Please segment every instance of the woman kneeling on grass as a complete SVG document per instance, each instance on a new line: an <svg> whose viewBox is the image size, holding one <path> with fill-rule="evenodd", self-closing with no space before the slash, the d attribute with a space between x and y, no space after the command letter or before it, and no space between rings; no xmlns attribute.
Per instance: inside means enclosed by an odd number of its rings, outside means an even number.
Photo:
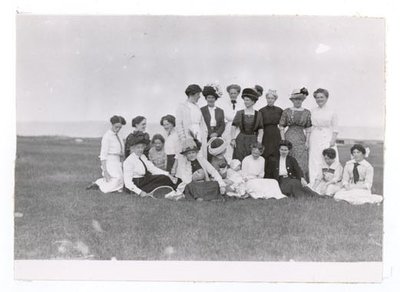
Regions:
<svg viewBox="0 0 400 292"><path fill-rule="evenodd" d="M371 191L373 180L373 174L374 170L370 163L365 160L367 152L363 146L359 144L354 144L351 149L351 153L354 158L346 163L343 173L343 188L335 194L334 199L339 200L343 200L356 205L367 203L378 203L382 202L383 198L382 196L372 194Z"/></svg>
<svg viewBox="0 0 400 292"><path fill-rule="evenodd" d="M146 147L149 143L147 136L145 133L137 131L131 134L132 135L130 140L131 146L131 154L126 159L123 164L125 186L127 190L141 196L151 196L151 192L152 192L159 187L170 187L171 190L176 189L177 179L171 176L168 172L155 167L153 163L147 159L147 157L143 154Z"/></svg>
<svg viewBox="0 0 400 292"><path fill-rule="evenodd" d="M112 128L105 133L101 141L101 149L99 158L100 158L103 177L97 180L87 187L87 189L100 189L104 193L119 191L121 191L123 187L123 178L122 163L124 155L124 147L118 134L122 126L126 124L125 119L121 116L113 116L110 120Z"/></svg>
<svg viewBox="0 0 400 292"><path fill-rule="evenodd" d="M183 141L181 155L177 155L177 160L174 169L176 166L176 176L182 180L178 187L177 192L180 193L184 193L186 199L193 199L201 201L206 200L221 200L222 198L221 194L225 194L225 183L218 172L202 155L198 155L200 148L193 139L189 138ZM211 181L210 176L215 180Z"/></svg>
<svg viewBox="0 0 400 292"><path fill-rule="evenodd" d="M265 159L261 156L264 150L264 147L261 143L257 142L250 145L251 151L251 155L247 156L243 159L242 166L242 174L246 183L246 193L250 196L255 199L261 199L259 198L267 199L272 198L279 199L287 197L282 194L277 181L273 179L264 178L265 163Z"/></svg>
<svg viewBox="0 0 400 292"><path fill-rule="evenodd" d="M268 161L267 166L267 177L272 178L278 181L282 193L290 197L318 196L318 194L313 191L307 186L307 182L304 177L303 173L296 159L288 154L292 146L291 142L286 140L282 140L279 144L279 157L275 157L271 156Z"/></svg>

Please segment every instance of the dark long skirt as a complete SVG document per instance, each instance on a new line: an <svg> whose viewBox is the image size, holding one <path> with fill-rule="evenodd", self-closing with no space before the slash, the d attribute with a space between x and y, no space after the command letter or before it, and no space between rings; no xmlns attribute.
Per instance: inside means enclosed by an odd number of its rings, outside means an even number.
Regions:
<svg viewBox="0 0 400 292"><path fill-rule="evenodd" d="M257 138L255 134L250 134L250 135L240 132L237 137L236 140L236 146L234 149L233 155L233 159L237 159L241 161L247 156L251 154L251 149L250 145L253 143L257 142Z"/></svg>
<svg viewBox="0 0 400 292"><path fill-rule="evenodd" d="M173 154L169 154L171 155L167 155L167 159L166 172L167 170L170 174L172 169L172 168L175 161L175 155Z"/></svg>
<svg viewBox="0 0 400 292"><path fill-rule="evenodd" d="M279 185L281 189L282 193L289 197L296 197L294 198L303 197L317 197L318 195L317 193L313 191L308 187L303 187L300 180L292 178L283 178L283 177L279 179Z"/></svg>
<svg viewBox="0 0 400 292"><path fill-rule="evenodd" d="M177 185L172 182L168 176L164 175L156 175L148 174L141 178L133 178L133 183L144 192L149 193L151 192L158 187L163 186L169 186L176 190Z"/></svg>
<svg viewBox="0 0 400 292"><path fill-rule="evenodd" d="M220 200L222 200L222 196L221 196L218 183L214 181L206 181L204 182L192 182L188 184L185 188L184 193L186 199L190 200L201 199L205 201Z"/></svg>

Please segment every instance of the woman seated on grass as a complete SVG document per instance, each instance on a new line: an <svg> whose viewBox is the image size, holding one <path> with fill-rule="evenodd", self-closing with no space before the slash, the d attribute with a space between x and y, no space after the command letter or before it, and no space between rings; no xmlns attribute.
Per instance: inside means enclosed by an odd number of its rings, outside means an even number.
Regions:
<svg viewBox="0 0 400 292"><path fill-rule="evenodd" d="M267 166L267 177L272 178L278 181L282 193L290 197L295 197L318 196L318 194L313 191L307 186L307 182L304 177L303 173L296 159L288 154L292 147L292 143L286 140L282 140L279 144L279 157L275 157L271 156L268 161Z"/></svg>
<svg viewBox="0 0 400 292"><path fill-rule="evenodd" d="M347 162L344 168L343 175L343 186L341 190L335 194L334 198L337 200L343 200L356 205L367 203L378 203L382 202L383 198L382 196L372 194L371 191L373 180L374 170L370 163L365 160L367 151L361 144L356 144L351 147L351 152L353 159Z"/></svg>
<svg viewBox="0 0 400 292"><path fill-rule="evenodd" d="M165 140L163 136L159 134L155 134L152 138L151 143L152 146L149 151L149 160L158 168L164 170L166 170L167 162L167 156L164 150L164 148Z"/></svg>
<svg viewBox="0 0 400 292"><path fill-rule="evenodd" d="M146 137L146 139L148 142L144 150L144 154L147 158L150 147L150 138L149 134L144 131L146 131L147 121L145 117L141 116L136 116L136 117L132 119L132 122L133 132L126 137L125 146L125 158L126 158L130 155L131 151L133 135L134 133L139 132L143 133Z"/></svg>
<svg viewBox="0 0 400 292"><path fill-rule="evenodd" d="M312 189L319 194L328 196L332 197L336 192L340 190L343 170L343 168L340 163L336 158L336 150L332 148L327 148L322 151L322 155L324 159L323 163L319 168L319 172L312 186Z"/></svg>
<svg viewBox="0 0 400 292"><path fill-rule="evenodd" d="M122 126L126 124L125 119L121 116L114 116L110 118L111 128L104 135L101 141L101 149L99 158L100 158L103 177L97 180L87 187L87 189L100 189L104 193L119 191L121 191L123 187L123 178L122 163L124 155L124 147L118 134Z"/></svg>
<svg viewBox="0 0 400 292"><path fill-rule="evenodd" d="M226 152L228 145L224 139L219 137L214 137L209 140L208 145L208 151L211 165L216 169L223 179L226 179L228 166L227 160L225 157Z"/></svg>
<svg viewBox="0 0 400 292"><path fill-rule="evenodd" d="M176 176L182 180L178 187L177 192L180 193L184 193L186 199L195 199L200 201L205 200L221 200L222 198L221 194L225 194L225 183L218 172L202 155L198 155L200 148L191 137L183 141L181 155L178 155L174 168L176 167ZM211 181L210 175L215 180Z"/></svg>
<svg viewBox="0 0 400 292"><path fill-rule="evenodd" d="M164 186L176 190L177 179L172 177L168 172L158 168L150 161L147 158L143 153L149 143L146 134L138 131L133 133L130 141L131 143L131 153L126 159L123 164L124 180L125 187L128 191L141 196L149 196L151 192L152 192L159 187Z"/></svg>
<svg viewBox="0 0 400 292"><path fill-rule="evenodd" d="M265 164L265 159L261 156L264 150L264 146L260 142L255 142L250 145L251 151L251 155L245 157L242 162L242 174L246 183L246 193L253 198L258 199L262 198L265 199L273 198L278 199L285 198L286 196L282 194L277 181L273 179L264 178Z"/></svg>

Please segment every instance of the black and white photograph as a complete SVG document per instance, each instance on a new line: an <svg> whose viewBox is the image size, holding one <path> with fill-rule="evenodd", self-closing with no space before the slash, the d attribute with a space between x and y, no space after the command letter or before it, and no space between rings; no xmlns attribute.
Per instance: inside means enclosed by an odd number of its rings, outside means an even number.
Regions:
<svg viewBox="0 0 400 292"><path fill-rule="evenodd" d="M16 145L14 215L14 259L18 262L37 260L55 262L187 262L322 263L374 263L381 266L383 259L383 239L385 111L385 19L376 17L332 16L214 15L37 15L19 12L16 16ZM260 273L246 269L247 274ZM284 269L274 272L286 275Z"/></svg>

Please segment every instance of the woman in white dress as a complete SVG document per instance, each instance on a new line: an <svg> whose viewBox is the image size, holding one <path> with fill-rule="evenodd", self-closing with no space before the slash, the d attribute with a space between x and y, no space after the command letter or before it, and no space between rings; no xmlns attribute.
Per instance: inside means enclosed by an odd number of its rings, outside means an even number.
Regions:
<svg viewBox="0 0 400 292"><path fill-rule="evenodd" d="M323 150L327 148L334 148L337 154L336 160L339 161L339 157L336 144L336 140L338 133L338 121L337 114L327 104L329 93L326 89L318 88L313 94L313 95L318 106L311 110L311 121L312 125L309 143L309 172L310 182L314 182L318 175L319 171L320 165L323 164L324 158L322 154Z"/></svg>
<svg viewBox="0 0 400 292"><path fill-rule="evenodd" d="M87 189L100 189L104 193L108 193L122 190L124 185L123 180L122 162L124 157L124 146L121 139L118 135L118 133L122 127L126 122L122 116L114 116L110 119L111 125L111 129L106 132L103 137L101 143L100 157L102 173L103 177L97 180L87 187Z"/></svg>
<svg viewBox="0 0 400 292"><path fill-rule="evenodd" d="M230 84L226 89L229 95L229 100L221 100L225 102L222 105L222 109L224 110L225 122L225 129L223 135L222 133L222 138L226 141L231 141L233 137L231 135L231 129L233 120L238 110L242 109L243 105L238 101L238 97L241 91L241 87L236 84ZM233 153L233 147L229 144L227 148L225 156L229 164L232 159ZM236 137L238 133L234 136Z"/></svg>
<svg viewBox="0 0 400 292"><path fill-rule="evenodd" d="M279 185L277 181L273 179L264 178L265 164L265 159L261 156L265 147L261 143L257 142L251 145L251 154L243 159L242 164L242 169L241 173L246 183L245 184L246 193L250 196L255 199L267 199L271 198L278 199L286 198L286 196L282 194Z"/></svg>
<svg viewBox="0 0 400 292"><path fill-rule="evenodd" d="M200 86L196 84L191 84L186 88L185 93L187 96L187 100L179 105L176 114L176 129L179 139L181 143L189 138L192 138L196 141L201 142L201 147L200 152L203 157L207 157L207 136L208 134L207 127L200 109L197 103L200 97L202 90Z"/></svg>
<svg viewBox="0 0 400 292"><path fill-rule="evenodd" d="M334 199L339 200L343 200L356 205L367 203L378 203L382 202L383 196L371 194L371 190L373 181L374 170L371 164L365 160L366 154L366 150L361 144L356 144L351 147L351 152L353 159L347 162L344 168L342 181L343 187L340 191L335 194Z"/></svg>

